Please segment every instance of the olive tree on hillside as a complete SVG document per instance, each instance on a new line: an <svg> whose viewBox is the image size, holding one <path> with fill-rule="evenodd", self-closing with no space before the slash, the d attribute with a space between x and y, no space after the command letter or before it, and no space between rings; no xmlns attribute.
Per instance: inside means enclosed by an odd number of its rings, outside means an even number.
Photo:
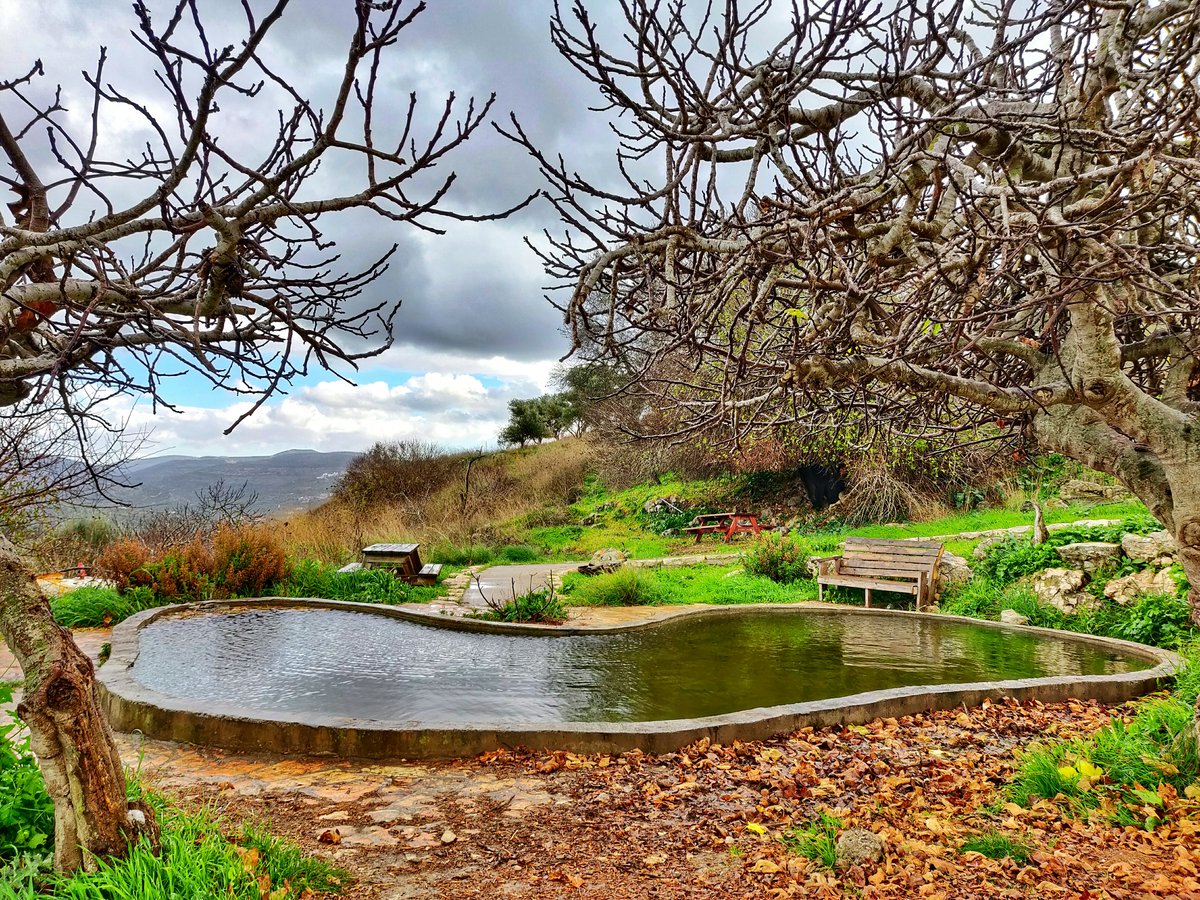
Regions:
<svg viewBox="0 0 1200 900"><path fill-rule="evenodd" d="M915 436L1021 431L1036 443L1120 478L1177 537L1200 622L1200 269L1200 6L1191 0L1054 0L998 4L952 0L904 0L895 6L862 0L726 3L721 13L655 0L623 0L625 35L606 35L581 2L555 15L551 33L560 53L604 95L620 136L614 180L592 184L559 160L542 156L516 123L512 134L540 159L567 234L541 247L548 269L570 293L565 312L577 344L602 345L647 373L647 383L676 414L679 433L720 420L740 431L778 423L849 421Z"/></svg>
<svg viewBox="0 0 1200 900"><path fill-rule="evenodd" d="M125 84L112 83L107 52L101 48L84 96L59 93L44 81L42 63L0 79L0 180L16 196L0 219L0 405L54 405L76 412L78 398L137 392L161 404L171 376L187 370L245 398L244 419L293 376L370 357L388 345L396 304L370 302L361 295L386 269L390 252L365 264L341 264L325 226L335 213L357 209L388 226L410 224L433 232L444 217L465 218L444 206L455 176L438 168L485 120L492 102L458 101L452 94L429 112L413 95L397 103L383 94L390 51L425 4L360 0L344 6L348 17L344 66L316 100L265 55L285 39L276 33L289 3L242 3L238 15L217 17L199 0L179 0L156 9L134 2L133 34L143 50L147 76ZM24 696L18 712L27 724L56 810L55 861L60 869L90 868L154 827L148 811L128 808L121 764L98 701L92 665L51 617L47 604L12 545L0 540L0 631L25 670Z"/></svg>

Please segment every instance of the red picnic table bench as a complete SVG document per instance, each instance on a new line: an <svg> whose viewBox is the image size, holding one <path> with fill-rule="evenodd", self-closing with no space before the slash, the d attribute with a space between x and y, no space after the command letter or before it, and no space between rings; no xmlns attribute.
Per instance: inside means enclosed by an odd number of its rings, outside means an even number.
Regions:
<svg viewBox="0 0 1200 900"><path fill-rule="evenodd" d="M689 527L682 529L685 533L695 533L698 544L704 534L724 534L727 544L736 533L751 533L757 536L763 528L754 514L738 512L723 512L695 516Z"/></svg>

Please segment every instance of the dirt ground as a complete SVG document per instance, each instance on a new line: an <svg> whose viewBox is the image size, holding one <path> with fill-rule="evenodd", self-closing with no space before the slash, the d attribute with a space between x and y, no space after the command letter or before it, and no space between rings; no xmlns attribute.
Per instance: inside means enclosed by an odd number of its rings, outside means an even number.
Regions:
<svg viewBox="0 0 1200 900"><path fill-rule="evenodd" d="M459 762L375 764L235 755L121 737L124 754L158 787L196 802L212 804L231 821L258 819L353 873L352 898L532 898L953 897L1200 897L1200 808L1181 802L1154 833L1073 820L1048 801L1026 810L1004 801L1000 793L1022 747L1034 741L1084 736L1124 711L1095 703L1029 704L1010 702L843 728L806 730L767 741L721 747L702 744L662 757L500 752ZM823 811L879 835L885 843L882 860L833 870L788 849L786 837ZM959 852L964 839L992 829L1014 836L1034 850L1027 865Z"/></svg>

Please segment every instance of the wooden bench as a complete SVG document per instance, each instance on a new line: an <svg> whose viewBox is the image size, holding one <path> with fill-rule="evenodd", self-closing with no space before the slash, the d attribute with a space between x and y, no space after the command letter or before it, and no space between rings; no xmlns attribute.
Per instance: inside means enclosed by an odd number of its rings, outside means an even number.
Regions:
<svg viewBox="0 0 1200 900"><path fill-rule="evenodd" d="M704 534L719 533L725 535L725 542L729 543L735 533L751 533L757 536L763 528L754 514L731 512L697 515L688 527L681 530L685 533L694 533L698 544Z"/></svg>
<svg viewBox="0 0 1200 900"><path fill-rule="evenodd" d="M414 543L395 544L389 543L380 543L362 549L362 568L386 568L392 570L396 576L409 583L420 585L430 585L435 584L442 568L441 564L422 564L419 554L419 545Z"/></svg>
<svg viewBox="0 0 1200 900"><path fill-rule="evenodd" d="M816 559L818 569L817 580L820 600L825 585L863 588L865 592L865 607L870 608L873 591L905 593L915 596L918 611L929 605L935 595L943 545L935 542L848 537L845 541L843 556Z"/></svg>

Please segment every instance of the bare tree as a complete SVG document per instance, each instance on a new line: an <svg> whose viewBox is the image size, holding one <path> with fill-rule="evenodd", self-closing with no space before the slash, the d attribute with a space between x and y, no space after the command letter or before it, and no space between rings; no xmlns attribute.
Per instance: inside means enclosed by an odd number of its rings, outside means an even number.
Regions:
<svg viewBox="0 0 1200 900"><path fill-rule="evenodd" d="M363 267L343 267L323 228L332 213L363 209L385 222L436 231L439 220L494 218L456 213L444 205L455 176L438 168L485 120L493 100L461 102L452 94L428 116L413 94L393 110L382 93L390 51L425 3L355 1L343 71L324 104L308 97L263 55L288 3L280 0L261 9L243 0L240 17L206 20L199 0L175 0L153 21L147 4L134 2L135 32L153 76L123 88L109 82L105 49L89 76L89 108L72 110L86 122L78 131L60 93L42 88L42 63L0 82L0 179L16 194L9 219L0 219L0 403L56 404L71 410L81 389L141 393L164 405L163 380L186 369L253 400L241 421L293 376L362 359L386 348L397 304L367 302L361 295L385 270L390 252ZM121 765L98 703L91 664L54 620L18 556L6 545L0 549L0 631L26 672L20 714L28 725L56 810L56 863L61 869L88 868L105 856L121 853L146 822L146 813L128 809ZM133 156L123 156L109 127L115 114L125 130L138 121L146 140ZM357 180L345 191L334 188L348 172Z"/></svg>
<svg viewBox="0 0 1200 900"><path fill-rule="evenodd" d="M0 419L0 531L14 541L35 532L43 520L45 510L65 502L82 505L111 501L110 495L130 485L121 468L142 447L142 436L109 427L92 413L76 408L74 416L52 406L18 404L5 410Z"/></svg>
<svg viewBox="0 0 1200 900"><path fill-rule="evenodd" d="M134 535L155 552L161 552L194 540L211 541L218 528L260 524L264 517L260 504L260 494L245 481L240 484L227 483L223 478L196 491L194 500L144 512L136 517L124 530Z"/></svg>
<svg viewBox="0 0 1200 900"><path fill-rule="evenodd" d="M681 432L720 421L738 432L777 423L849 422L905 435L973 440L1014 433L1121 479L1176 536L1200 622L1200 348L1197 254L1200 244L1200 6L1189 0L1077 0L996 4L958 0L902 0L894 8L861 0L736 3L698 11L674 0L622 0L626 34L608 42L582 2L553 16L552 37L561 54L602 92L619 133L619 185L590 183L560 161L543 156L515 121L509 132L538 158L568 231L540 246L547 268L570 294L563 306L577 344L597 344L637 365Z"/></svg>

